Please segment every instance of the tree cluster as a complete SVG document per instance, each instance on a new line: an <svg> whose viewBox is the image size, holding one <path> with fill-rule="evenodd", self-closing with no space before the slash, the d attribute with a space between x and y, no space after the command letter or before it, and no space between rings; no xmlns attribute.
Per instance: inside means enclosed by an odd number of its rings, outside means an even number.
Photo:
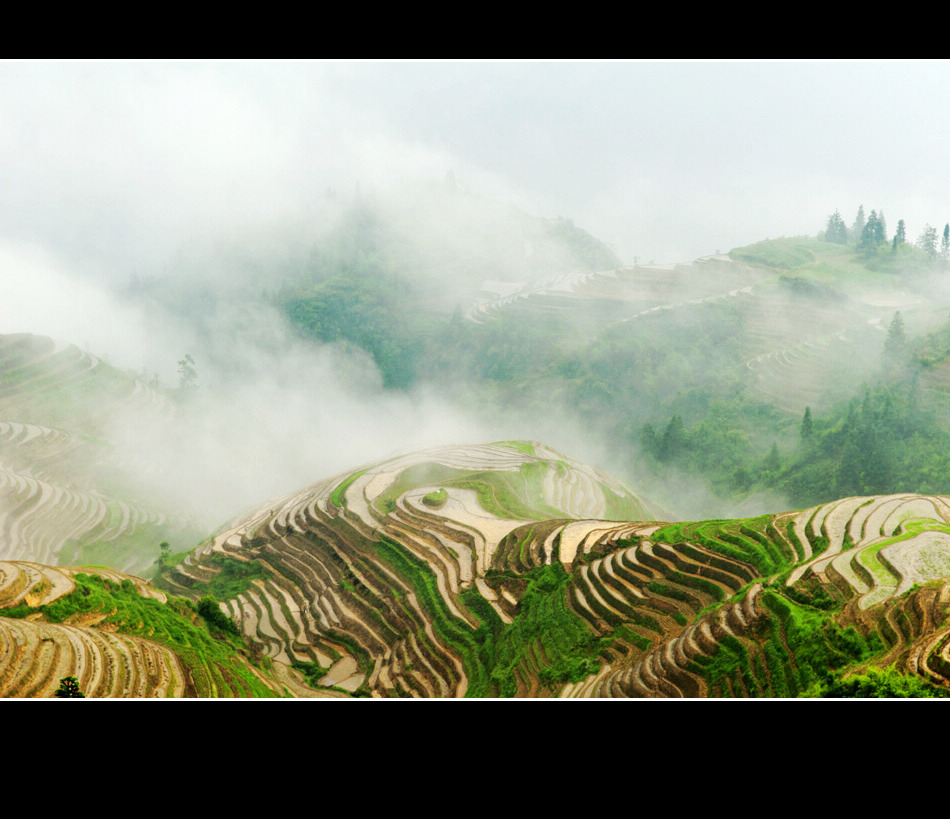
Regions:
<svg viewBox="0 0 950 819"><path fill-rule="evenodd" d="M873 255L880 247L888 242L884 212L872 210L866 219L863 205L860 205L854 221L849 231L838 209L829 216L822 236L825 241L841 244L851 244L868 255ZM927 223L914 246L923 253L932 261L940 259L944 267L950 267L950 223L946 223L938 248L938 230ZM902 218L898 224L891 243L893 251L897 251L898 247L907 243L906 226Z"/></svg>
<svg viewBox="0 0 950 819"><path fill-rule="evenodd" d="M883 211L878 215L875 210L872 210L868 219L863 228L859 241L859 247L863 249L872 249L887 242L886 233L886 226Z"/></svg>

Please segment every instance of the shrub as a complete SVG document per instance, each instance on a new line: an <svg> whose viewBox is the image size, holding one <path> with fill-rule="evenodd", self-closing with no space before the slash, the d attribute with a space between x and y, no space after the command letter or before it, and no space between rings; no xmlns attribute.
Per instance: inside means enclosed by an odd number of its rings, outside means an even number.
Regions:
<svg viewBox="0 0 950 819"><path fill-rule="evenodd" d="M68 676L61 679L58 690L54 693L57 698L85 698L85 695L80 691L79 682L77 678L73 676Z"/></svg>
<svg viewBox="0 0 950 819"><path fill-rule="evenodd" d="M212 627L224 632L236 635L238 634L238 630L232 619L225 614L221 609L216 599L212 595L207 595L199 600L197 607L197 611L204 619L210 628Z"/></svg>
<svg viewBox="0 0 950 819"><path fill-rule="evenodd" d="M441 508L445 503L448 497L447 492L445 488L441 488L430 492L423 497L422 502L426 505L433 508Z"/></svg>

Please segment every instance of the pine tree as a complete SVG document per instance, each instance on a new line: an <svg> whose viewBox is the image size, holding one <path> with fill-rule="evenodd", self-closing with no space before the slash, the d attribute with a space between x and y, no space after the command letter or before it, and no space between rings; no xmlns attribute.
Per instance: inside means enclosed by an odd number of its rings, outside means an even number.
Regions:
<svg viewBox="0 0 950 819"><path fill-rule="evenodd" d="M800 435L803 441L808 442L812 438L813 432L813 424L810 406L808 406L805 411L800 430Z"/></svg>
<svg viewBox="0 0 950 819"><path fill-rule="evenodd" d="M917 247L928 255L932 259L937 257L937 230L928 224L927 225L917 241Z"/></svg>
<svg viewBox="0 0 950 819"><path fill-rule="evenodd" d="M869 249L875 245L878 223L878 218L876 212L872 209L861 233L858 238L858 246L863 249Z"/></svg>
<svg viewBox="0 0 950 819"><path fill-rule="evenodd" d="M945 266L950 262L950 223L946 223L944 229L941 244L941 258Z"/></svg>
<svg viewBox="0 0 950 819"><path fill-rule="evenodd" d="M893 248L895 251L898 245L906 243L906 228L903 218L898 223L896 232L893 241Z"/></svg>
<svg viewBox="0 0 950 819"><path fill-rule="evenodd" d="M885 342L883 358L884 368L888 372L903 364L907 351L907 339L903 321L900 311L896 311L889 327L887 338Z"/></svg>
<svg viewBox="0 0 950 819"><path fill-rule="evenodd" d="M862 204L858 210L856 218L851 230L851 234L855 242L858 243L861 241L863 235L865 224L865 218L863 206Z"/></svg>
<svg viewBox="0 0 950 819"><path fill-rule="evenodd" d="M848 234L846 226L837 208L836 211L829 217L825 232L825 241L841 244L847 243Z"/></svg>
<svg viewBox="0 0 950 819"><path fill-rule="evenodd" d="M860 248L867 249L872 249L886 242L886 228L884 220L883 211L879 216L874 209L872 210L865 225L862 233L858 240Z"/></svg>

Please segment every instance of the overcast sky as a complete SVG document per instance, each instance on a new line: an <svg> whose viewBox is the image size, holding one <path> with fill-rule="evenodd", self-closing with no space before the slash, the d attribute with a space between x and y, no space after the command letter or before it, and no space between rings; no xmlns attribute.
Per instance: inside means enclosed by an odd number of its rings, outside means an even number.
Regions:
<svg viewBox="0 0 950 819"><path fill-rule="evenodd" d="M80 266L148 269L160 264L191 232L281 217L319 199L328 188L384 187L404 179L442 179L451 168L461 188L505 197L541 216L564 216L611 244L624 261L681 261L776 235L814 234L837 206L850 224L858 205L884 210L890 232L903 217L913 239L925 225L950 221L950 201L946 199L949 62L350 62L12 62L0 62L0 239L30 240Z"/></svg>
<svg viewBox="0 0 950 819"><path fill-rule="evenodd" d="M928 222L939 229L950 219L947 195L949 62L771 63L541 62L0 62L0 333L31 332L74 342L125 367L153 370L174 385L176 363L195 342L174 328L148 329L148 317L104 287L181 268L179 253L211 239L270 235L263 227L319 221L328 192L385 191L419 180L443 181L451 170L461 189L509 200L532 215L565 217L610 244L624 262L679 262L780 235L815 234L837 207L850 225L858 206L884 210L891 234L902 217L912 241ZM181 449L155 442L197 485L220 489L222 498L202 502L218 513L391 451L438 443L535 437L607 467L568 419L473 418L436 395L384 395L371 371L373 401L333 350L323 350L315 362L287 341L286 360L254 363L268 383L218 395L227 406L210 409L207 438L183 447L199 457L187 470L180 467ZM198 261L215 256L192 253L188 275L203 275ZM205 359L198 361L203 384L211 380Z"/></svg>

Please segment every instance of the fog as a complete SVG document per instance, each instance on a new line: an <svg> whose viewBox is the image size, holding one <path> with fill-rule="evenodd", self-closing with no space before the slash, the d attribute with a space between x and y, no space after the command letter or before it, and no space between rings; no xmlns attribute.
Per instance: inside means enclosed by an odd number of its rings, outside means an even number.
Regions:
<svg viewBox="0 0 950 819"><path fill-rule="evenodd" d="M0 333L30 332L69 341L115 364L175 384L177 362L186 352L195 356L201 399L173 438L142 430L133 418L115 418L115 438L146 449L173 479L174 490L216 521L268 497L364 462L427 445L524 437L543 440L569 454L610 468L613 455L574 420L570 408L553 407L544 419L487 413L427 386L409 392L385 391L373 361L355 349L296 341L280 316L258 305L241 314L239 294L271 290L342 217L338 202L363 197L396 209L405 231L429 249L439 235L439 258L421 276L452 271L451 255L467 261L458 277L474 275L480 255L478 228L498 206L455 213L456 224L421 191L450 179L474 201L501 202L531 216L563 217L607 243L625 264L686 261L778 235L815 234L837 207L849 223L858 205L885 208L891 232L902 217L912 240L923 228L950 220L940 183L946 173L942 100L950 89L950 65L943 62L518 62L16 62L0 62ZM183 294L203 289L223 296L208 316L180 318L168 306L128 294L154 281L173 282Z"/></svg>
<svg viewBox="0 0 950 819"><path fill-rule="evenodd" d="M293 214L320 201L328 187L350 192L356 184L380 188L418 178L442 179L450 169L464 188L506 198L540 216L565 216L611 244L624 261L678 262L777 235L814 234L817 221L838 207L847 216L861 203L881 202L891 220L905 219L910 235L948 218L942 198L944 117L940 102L950 88L950 65L941 61L819 62L398 62L36 62L0 63L0 211L5 238L34 241L65 254L82 270L119 277L159 266L187 237Z"/></svg>

